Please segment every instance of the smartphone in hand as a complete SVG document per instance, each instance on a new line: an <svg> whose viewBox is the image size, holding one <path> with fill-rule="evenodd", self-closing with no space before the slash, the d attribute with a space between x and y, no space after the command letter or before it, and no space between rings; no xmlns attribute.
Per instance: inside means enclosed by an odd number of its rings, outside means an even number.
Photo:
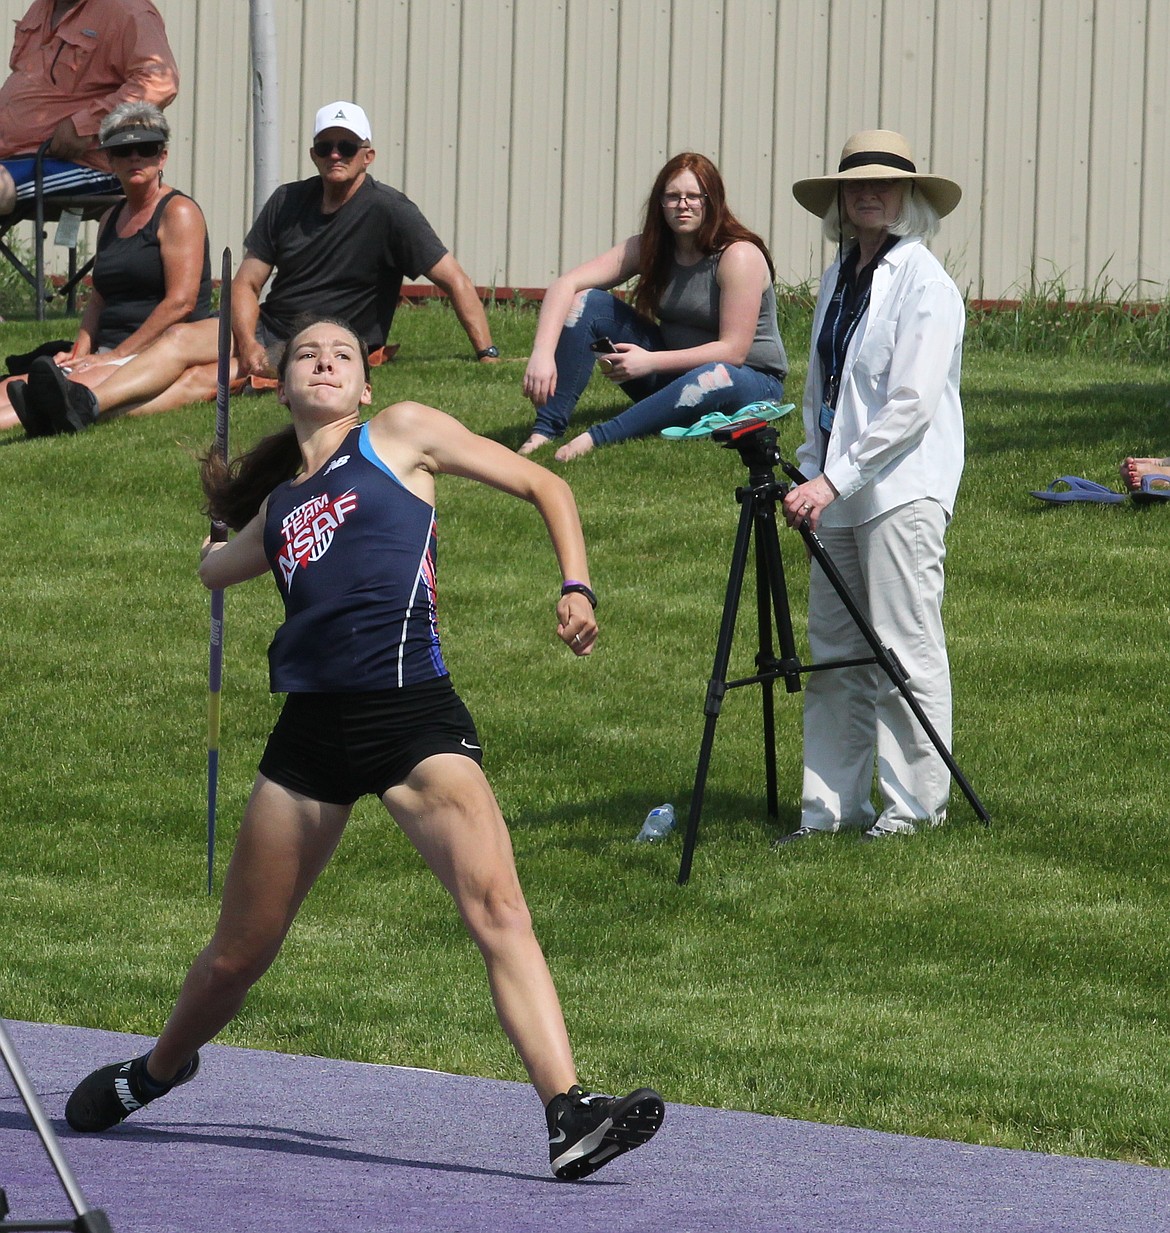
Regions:
<svg viewBox="0 0 1170 1233"><path fill-rule="evenodd" d="M616 353L616 348L611 339L604 336L590 343L590 349L596 353L603 354L609 354Z"/></svg>

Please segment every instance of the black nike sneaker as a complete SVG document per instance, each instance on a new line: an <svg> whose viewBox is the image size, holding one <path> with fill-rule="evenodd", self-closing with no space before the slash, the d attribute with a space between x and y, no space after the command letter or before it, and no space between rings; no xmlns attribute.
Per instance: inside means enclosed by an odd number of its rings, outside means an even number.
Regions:
<svg viewBox="0 0 1170 1233"><path fill-rule="evenodd" d="M77 1086L67 1102L65 1113L68 1124L78 1132L96 1132L105 1130L121 1122L132 1113L176 1087L193 1079L199 1071L199 1057L198 1052L174 1080L165 1084L159 1084L144 1072L148 1055L121 1063L117 1063L95 1070Z"/></svg>
<svg viewBox="0 0 1170 1233"><path fill-rule="evenodd" d="M560 1180L578 1180L591 1174L616 1157L649 1141L661 1126L665 1111L663 1099L653 1089L641 1088L622 1098L586 1092L575 1084L567 1093L556 1096L546 1108L549 1136L550 1163L555 1177Z"/></svg>

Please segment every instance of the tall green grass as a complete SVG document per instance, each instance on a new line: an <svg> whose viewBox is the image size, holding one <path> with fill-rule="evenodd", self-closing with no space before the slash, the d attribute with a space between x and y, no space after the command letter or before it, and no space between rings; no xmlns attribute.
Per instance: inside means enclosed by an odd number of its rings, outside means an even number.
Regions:
<svg viewBox="0 0 1170 1233"><path fill-rule="evenodd" d="M636 441L567 465L589 538L603 639L591 661L576 661L554 638L555 565L533 510L464 480L440 480L440 603L447 660L484 736L487 769L511 825L520 871L562 997L584 1080L610 1089L651 1081L671 1099L1016 1147L1170 1165L1165 978L1170 881L1164 845L1168 507L1044 507L1027 493L1071 472L1111 483L1124 453L1168 452L1170 365L1113 354L1023 354L974 333L964 372L969 464L949 540L947 620L955 680L955 756L994 815L986 831L957 794L948 826L913 839L866 846L845 837L775 852L769 842L798 821L801 700L777 695L781 819L765 818L758 690L734 690L722 710L692 882L676 885L680 840L649 848L631 842L648 808L669 799L686 815L744 471L736 456L707 442ZM0 630L5 826L0 851L0 1010L9 1017L155 1032L215 918L203 885L207 598L193 573L204 528L191 456L212 436L213 408L206 405L48 441L0 436L5 548ZM443 893L375 803L364 801L279 959L222 1039L230 1043L514 1078L523 1072L495 1023L478 959ZM493 308L492 327L508 362L478 368L449 310L431 304L398 314L399 359L375 373L375 402L420 397L514 447L531 425L518 388L535 318L525 309ZM276 703L266 692L264 649L280 614L272 587L263 580L228 593L218 882ZM274 399L236 399L232 435L241 447L283 420ZM803 629L807 569L798 539L782 541L794 622ZM755 616L746 596L732 669L750 671ZM595 382L578 413L582 425L609 414L610 389ZM25 350L34 328L4 326L6 350ZM794 419L780 422L781 447L793 453L801 431ZM795 359L807 348L794 323L786 336Z"/></svg>
<svg viewBox="0 0 1170 1233"><path fill-rule="evenodd" d="M985 350L1009 350L1017 353L1110 358L1144 363L1165 361L1170 352L1170 292L1151 298L1151 289L1137 285L1117 286L1103 270L1090 288L1075 293L1059 271L1032 280L1015 307L980 307L969 312L968 343Z"/></svg>

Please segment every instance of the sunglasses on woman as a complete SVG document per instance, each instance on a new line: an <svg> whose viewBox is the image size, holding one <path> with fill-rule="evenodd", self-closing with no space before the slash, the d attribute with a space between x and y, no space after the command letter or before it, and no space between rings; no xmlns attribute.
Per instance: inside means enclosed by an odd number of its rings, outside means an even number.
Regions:
<svg viewBox="0 0 1170 1233"><path fill-rule="evenodd" d="M336 141L323 139L315 142L313 148L315 154L322 159L330 157L335 149L344 160L352 159L362 147L359 143L343 139Z"/></svg>
<svg viewBox="0 0 1170 1233"><path fill-rule="evenodd" d="M163 148L164 143L160 141L152 142L131 143L108 148L107 153L113 158L129 157L133 153L145 159L151 159L157 157Z"/></svg>

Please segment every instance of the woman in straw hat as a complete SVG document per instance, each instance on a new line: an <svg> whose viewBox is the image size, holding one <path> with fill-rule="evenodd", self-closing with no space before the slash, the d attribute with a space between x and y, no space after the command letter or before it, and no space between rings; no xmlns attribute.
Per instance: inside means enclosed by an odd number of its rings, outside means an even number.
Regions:
<svg viewBox="0 0 1170 1233"><path fill-rule="evenodd" d="M920 172L902 135L882 130L856 133L845 145L836 174L801 180L792 187L797 202L823 219L825 234L841 248L822 281L816 307L803 409L806 438L797 461L807 480L787 492L783 508L790 527L806 522L817 532L881 640L901 660L921 705L945 742L951 741L951 688L942 619L944 540L963 468L964 442L959 383L965 314L961 293L925 243L962 196L954 181ZM950 784L948 769L899 694L873 665L812 674L805 694L802 826L784 841L853 827L875 838L943 822ZM822 571L811 571L808 636L814 662L868 655L868 647ZM871 802L875 750L883 809L878 816Z"/></svg>

